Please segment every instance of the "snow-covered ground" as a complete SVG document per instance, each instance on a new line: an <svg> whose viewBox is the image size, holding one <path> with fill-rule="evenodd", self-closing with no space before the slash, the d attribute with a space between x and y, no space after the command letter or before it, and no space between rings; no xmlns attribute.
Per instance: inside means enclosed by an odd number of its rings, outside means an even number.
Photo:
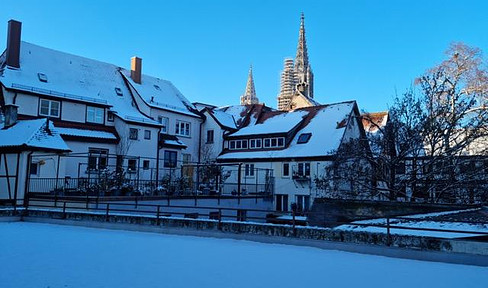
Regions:
<svg viewBox="0 0 488 288"><path fill-rule="evenodd" d="M104 287L108 288L115 287L255 287L396 287L485 287L488 282L488 268L484 267L417 261L285 245L256 243L248 241L166 235L151 233L120 231L31 223L16 222L12 223L0 223L0 288L19 287Z"/></svg>
<svg viewBox="0 0 488 288"><path fill-rule="evenodd" d="M474 209L462 210L413 215L402 218L394 218L390 220L390 225L399 227L427 229L444 230L461 231L466 233L462 233L443 231L415 230L410 229L392 228L390 231L391 234L404 235L423 236L454 239L455 238L482 236L480 233L487 233L484 235L488 235L488 223L475 223L459 222L437 221L430 220L425 218L454 214L479 210L479 208ZM387 233L386 229L387 219L385 218L357 221L336 227L335 229L379 233ZM364 226L368 224L379 225L385 226L386 227Z"/></svg>

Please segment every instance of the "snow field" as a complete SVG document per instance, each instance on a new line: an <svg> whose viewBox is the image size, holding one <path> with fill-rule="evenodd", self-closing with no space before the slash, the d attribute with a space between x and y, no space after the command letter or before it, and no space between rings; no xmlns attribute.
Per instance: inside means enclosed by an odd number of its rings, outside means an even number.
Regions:
<svg viewBox="0 0 488 288"><path fill-rule="evenodd" d="M0 283L2 288L19 287L191 287L335 287L396 287L488 287L488 268L472 266L399 259L286 245L256 243L248 241L167 235L162 234L99 229L32 223L15 222L11 223L0 223Z"/></svg>

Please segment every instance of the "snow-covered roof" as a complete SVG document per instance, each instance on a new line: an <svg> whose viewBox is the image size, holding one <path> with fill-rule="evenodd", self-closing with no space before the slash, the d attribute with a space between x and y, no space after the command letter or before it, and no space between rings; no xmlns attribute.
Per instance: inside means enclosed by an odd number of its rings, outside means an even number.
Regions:
<svg viewBox="0 0 488 288"><path fill-rule="evenodd" d="M298 125L309 112L302 110L297 110L289 112L279 112L281 113L273 112L272 116L263 121L256 122L249 125L230 135L232 136L241 136L258 135L265 134L288 133L292 129Z"/></svg>
<svg viewBox="0 0 488 288"><path fill-rule="evenodd" d="M50 121L49 122L45 119L37 119L35 120L22 120L10 127L6 128L5 129L1 123L0 136L0 148L19 147L24 147L52 150L65 151L71 151L58 132Z"/></svg>
<svg viewBox="0 0 488 288"><path fill-rule="evenodd" d="M59 127L55 128L57 132L62 135L73 136L81 137L94 138L106 139L117 140L117 137L112 133L104 131L98 131L81 129L73 128Z"/></svg>
<svg viewBox="0 0 488 288"><path fill-rule="evenodd" d="M54 97L104 105L113 107L110 109L123 119L135 122L140 122L159 125L157 122L141 114L132 103L132 96L120 72L121 68L114 65L50 49L22 41L20 55L20 69L6 68L0 76L0 80L7 89L15 89Z"/></svg>
<svg viewBox="0 0 488 288"><path fill-rule="evenodd" d="M225 112L221 110L213 109L215 110L210 110L210 114L211 112L215 118L222 126L233 129L237 129L237 126L235 121L233 115Z"/></svg>
<svg viewBox="0 0 488 288"><path fill-rule="evenodd" d="M162 143L161 142L162 147L166 147L180 149L186 149L187 147L188 146L181 141L180 141L178 137L174 135L166 134L160 134L161 139Z"/></svg>
<svg viewBox="0 0 488 288"><path fill-rule="evenodd" d="M169 81L146 75L142 75L141 84L135 83L130 76L130 71L122 68L122 73L132 86L145 102L150 106L168 110L177 112L193 116L198 116L189 109L197 109L194 105L184 97L180 91Z"/></svg>
<svg viewBox="0 0 488 288"><path fill-rule="evenodd" d="M241 105L234 105L232 106L227 106L221 107L217 109L214 109L214 111L221 111L226 113L230 115L234 118L235 124L240 125L246 116L249 111L250 107L251 106Z"/></svg>
<svg viewBox="0 0 488 288"><path fill-rule="evenodd" d="M347 125L343 125L349 118L354 109L355 101L347 102L302 109L284 113L290 115L296 116L280 116L279 123L284 119L296 121L298 117L306 117L306 123L295 134L289 145L283 149L279 150L265 150L259 151L255 150L241 151L230 151L218 157L219 160L240 159L266 159L279 158L302 157L316 157L332 155L336 149L338 149L343 137ZM305 143L298 144L299 136L305 133L311 133L310 139ZM277 122L268 122L269 120L264 122L262 130L258 130L256 136L263 137L261 131L265 130L267 125L274 127Z"/></svg>

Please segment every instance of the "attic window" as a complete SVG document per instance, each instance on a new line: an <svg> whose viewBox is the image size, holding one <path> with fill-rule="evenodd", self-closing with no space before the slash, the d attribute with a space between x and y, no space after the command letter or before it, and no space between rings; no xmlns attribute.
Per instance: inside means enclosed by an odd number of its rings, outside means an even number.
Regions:
<svg viewBox="0 0 488 288"><path fill-rule="evenodd" d="M299 137L297 141L297 144L303 144L307 143L310 139L312 135L311 133L302 133Z"/></svg>
<svg viewBox="0 0 488 288"><path fill-rule="evenodd" d="M48 82L47 75L43 73L38 73L37 76L38 74L39 81L44 82Z"/></svg>
<svg viewBox="0 0 488 288"><path fill-rule="evenodd" d="M122 92L121 88L117 87L116 86L115 91L118 96L123 96L123 92Z"/></svg>
<svg viewBox="0 0 488 288"><path fill-rule="evenodd" d="M161 90L160 86L159 86L155 84L154 86L156 88L154 89Z"/></svg>

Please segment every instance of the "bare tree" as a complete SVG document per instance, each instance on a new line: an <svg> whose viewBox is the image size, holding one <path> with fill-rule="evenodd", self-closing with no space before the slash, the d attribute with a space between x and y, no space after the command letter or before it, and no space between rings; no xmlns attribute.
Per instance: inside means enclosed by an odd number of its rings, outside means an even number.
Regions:
<svg viewBox="0 0 488 288"><path fill-rule="evenodd" d="M486 105L488 92L488 71L484 68L480 50L461 43L453 43L447 51L447 59L417 79L416 83L420 89L418 93L411 90L396 98L389 112L388 125L381 125L368 113L362 115L362 122L373 126L375 133L367 133L368 139L366 144L363 139L355 140L337 149L335 160L324 177L316 180L317 187L333 191L339 189L330 185L331 181L351 183L352 191L357 191L345 197L365 198L370 197L395 200L399 197L435 202L462 202L485 201L488 184L487 139L488 109Z"/></svg>
<svg viewBox="0 0 488 288"><path fill-rule="evenodd" d="M448 57L440 64L429 70L415 81L420 86L423 97L422 101L425 117L421 133L424 142L425 158L422 164L424 167L422 176L417 175L425 184L426 190L434 202L446 199L446 193L451 197L470 180L479 177L468 171L462 171L461 167L466 161L466 156L478 157L486 155L486 145L477 145L487 137L488 111L486 106L488 91L488 74L483 65L480 49L470 47L462 43L453 43L446 52ZM471 157L468 161L474 160Z"/></svg>

